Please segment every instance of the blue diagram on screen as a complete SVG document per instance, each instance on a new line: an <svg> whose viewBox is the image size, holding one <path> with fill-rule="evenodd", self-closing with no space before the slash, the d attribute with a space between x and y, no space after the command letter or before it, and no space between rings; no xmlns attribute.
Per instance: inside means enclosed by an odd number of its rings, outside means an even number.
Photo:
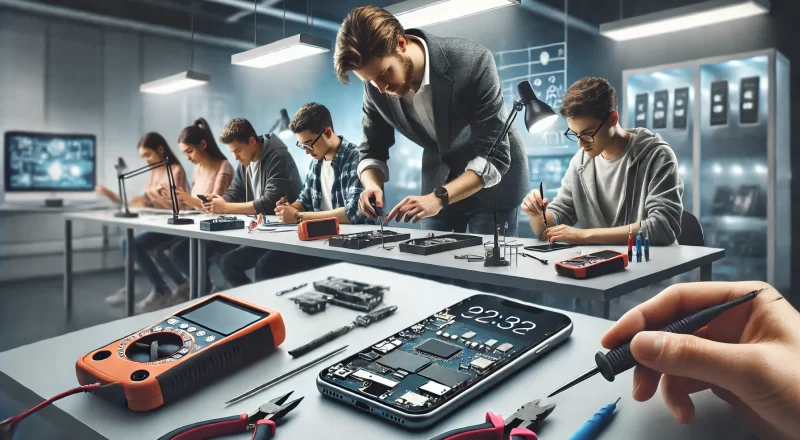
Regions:
<svg viewBox="0 0 800 440"><path fill-rule="evenodd" d="M5 136L5 145L6 191L93 191L95 184L96 138L90 135L67 135L9 132Z"/></svg>

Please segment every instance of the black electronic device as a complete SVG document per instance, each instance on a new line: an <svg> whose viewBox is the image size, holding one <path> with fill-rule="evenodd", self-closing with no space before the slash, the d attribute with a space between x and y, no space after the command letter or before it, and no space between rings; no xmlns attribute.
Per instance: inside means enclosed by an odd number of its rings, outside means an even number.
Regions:
<svg viewBox="0 0 800 440"><path fill-rule="evenodd" d="M667 119L669 104L669 94L668 90L660 90L654 92L653 126L654 129L663 129L667 128Z"/></svg>
<svg viewBox="0 0 800 440"><path fill-rule="evenodd" d="M361 249L376 245L406 240L410 239L410 233L399 233L389 230L374 230L336 236L329 239L328 244L333 247L338 247L352 249Z"/></svg>
<svg viewBox="0 0 800 440"><path fill-rule="evenodd" d="M314 292L308 292L292 298L292 299L299 307L302 311L312 315L326 310L326 307L330 297L326 295Z"/></svg>
<svg viewBox="0 0 800 440"><path fill-rule="evenodd" d="M567 339L572 331L572 323L566 315L497 296L480 294L465 299L369 346L355 354L322 370L317 377L317 386L322 394L407 428L420 428L429 426L485 391L490 390L500 381Z"/></svg>
<svg viewBox="0 0 800 440"><path fill-rule="evenodd" d="M682 88L676 88L674 91L673 120L673 129L683 130L687 129L689 101L689 87L684 87Z"/></svg>
<svg viewBox="0 0 800 440"><path fill-rule="evenodd" d="M710 125L715 126L728 125L729 99L729 90L728 81L723 80L712 82L710 88L710 100L709 104L710 116Z"/></svg>
<svg viewBox="0 0 800 440"><path fill-rule="evenodd" d="M207 203L211 202L204 196L206 195L200 194L196 194L197 198L201 200L203 203Z"/></svg>
<svg viewBox="0 0 800 440"><path fill-rule="evenodd" d="M238 218L233 216L220 216L219 218L200 221L200 230L209 231L218 231L242 229L246 228L244 220Z"/></svg>
<svg viewBox="0 0 800 440"><path fill-rule="evenodd" d="M371 311L383 302L384 293L390 289L385 286L368 284L336 277L329 277L324 280L313 283L315 290L328 295L330 303L343 307L361 311Z"/></svg>
<svg viewBox="0 0 800 440"><path fill-rule="evenodd" d="M566 249L573 248L577 245L560 242L556 242L551 244L528 246L524 247L525 251L526 250L537 252L549 252Z"/></svg>
<svg viewBox="0 0 800 440"><path fill-rule="evenodd" d="M625 269L629 263L627 254L611 250L605 250L575 257L556 263L556 270L559 275L580 279L584 279L596 277L620 271Z"/></svg>
<svg viewBox="0 0 800 440"><path fill-rule="evenodd" d="M470 247L483 245L483 237L463 234L447 234L436 237L431 237L412 239L402 243L398 246L400 251L420 255L427 255Z"/></svg>

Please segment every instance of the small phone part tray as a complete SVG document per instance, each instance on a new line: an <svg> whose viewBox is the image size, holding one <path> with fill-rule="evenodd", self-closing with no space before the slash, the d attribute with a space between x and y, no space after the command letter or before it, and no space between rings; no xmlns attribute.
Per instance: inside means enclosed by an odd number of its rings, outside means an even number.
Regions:
<svg viewBox="0 0 800 440"><path fill-rule="evenodd" d="M338 247L352 249L362 249L367 247L406 240L410 239L411 235L408 233L399 233L389 230L373 230L349 234L345 234L330 238L328 244L333 247Z"/></svg>
<svg viewBox="0 0 800 440"><path fill-rule="evenodd" d="M483 238L479 236L460 234L447 234L441 236L412 239L402 243L399 246L400 251L420 255L428 255L475 246L479 246L483 244Z"/></svg>

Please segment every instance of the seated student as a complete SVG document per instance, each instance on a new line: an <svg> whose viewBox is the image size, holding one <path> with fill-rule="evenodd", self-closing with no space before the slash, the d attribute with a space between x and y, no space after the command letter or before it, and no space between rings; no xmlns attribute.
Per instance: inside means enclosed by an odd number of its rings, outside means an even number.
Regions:
<svg viewBox="0 0 800 440"><path fill-rule="evenodd" d="M207 194L209 201L203 205L207 212L221 215L240 214L254 215L258 214L273 215L278 201L285 196L293 203L303 186L296 165L285 144L276 136L270 135L258 136L249 121L239 118L229 122L222 131L220 139L234 155L241 165L236 170L232 184L222 196ZM268 252L263 249L242 246L225 253L220 260L220 268L229 284L233 287L249 284L250 280L245 272L257 265L258 260ZM260 279L261 271L269 269L262 266L256 266L256 280Z"/></svg>
<svg viewBox="0 0 800 440"><path fill-rule="evenodd" d="M227 158L220 150L206 120L202 118L198 118L193 125L185 127L181 132L178 139L180 149L195 166L192 185L189 193L179 186L176 191L181 209L203 209L203 203L196 195L223 195L230 185L233 177L233 168ZM169 255L174 265L180 269L182 273L188 277L190 271L189 262L189 239L184 238L180 240L170 248ZM206 253L208 257L235 249L236 245L210 240L206 244ZM174 298L189 301L189 283L187 282L177 287L173 294Z"/></svg>
<svg viewBox="0 0 800 440"><path fill-rule="evenodd" d="M584 78L572 85L563 98L561 113L566 119L569 127L565 135L569 140L579 142L580 149L571 161L556 198L550 203L536 188L523 200L522 209L530 218L530 225L535 235L551 242L564 242L572 244L606 244L623 245L627 243L629 229L635 235L641 227L653 245L669 245L675 242L681 231L683 183L679 176L677 159L671 148L660 136L644 128L624 129L620 126L615 89L603 78ZM547 215L547 230L541 216L545 207Z"/></svg>
<svg viewBox="0 0 800 440"><path fill-rule="evenodd" d="M135 236L135 259L138 266L147 277L153 289L148 296L134 305L136 314L160 309L180 302L171 295L171 290L161 274L161 270L179 287L188 281L163 253L161 248L176 239L173 235L144 231ZM152 132L146 134L138 143L138 153L149 165L160 161L169 156L176 187L182 189L186 187L185 172L179 160L172 152L165 139L160 134ZM171 209L172 205L169 195L169 182L166 170L163 166L150 171L149 181L143 196L133 197L130 202L130 206L141 206ZM124 286L116 293L106 298L108 305L123 305L127 296ZM97 191L115 201L119 200L115 194L106 188L98 186ZM123 254L127 253L127 242L123 238L122 243Z"/></svg>

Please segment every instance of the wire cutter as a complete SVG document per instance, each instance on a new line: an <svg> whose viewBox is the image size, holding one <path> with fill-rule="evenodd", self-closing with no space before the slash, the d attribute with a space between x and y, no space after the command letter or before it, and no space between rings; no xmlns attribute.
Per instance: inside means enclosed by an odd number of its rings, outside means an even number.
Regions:
<svg viewBox="0 0 800 440"><path fill-rule="evenodd" d="M275 421L279 420L299 405L303 398L297 399L285 404L292 391L262 405L252 414L243 414L204 421L191 424L178 428L162 436L157 440L201 440L253 430L252 440L269 440L274 436L276 428Z"/></svg>
<svg viewBox="0 0 800 440"><path fill-rule="evenodd" d="M501 415L495 414L490 411L486 413L486 423L452 430L430 440L537 440L537 436L532 430L537 428L540 423L555 409L555 404L540 406L540 398L533 401L526 403L513 414L504 420Z"/></svg>

